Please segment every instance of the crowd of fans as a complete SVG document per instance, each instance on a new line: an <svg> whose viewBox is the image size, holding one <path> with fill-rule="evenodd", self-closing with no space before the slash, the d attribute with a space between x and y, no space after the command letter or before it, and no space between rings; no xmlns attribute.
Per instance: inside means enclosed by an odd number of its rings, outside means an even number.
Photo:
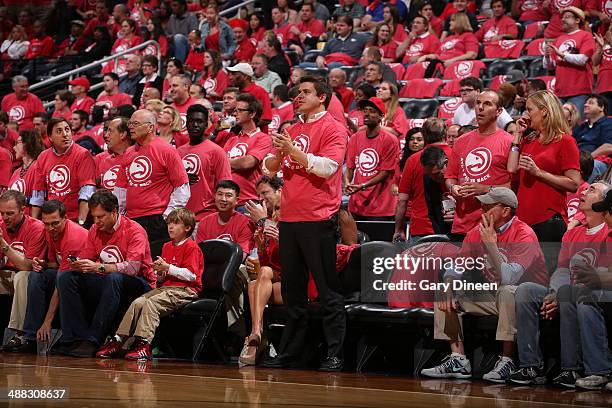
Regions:
<svg viewBox="0 0 612 408"><path fill-rule="evenodd" d="M6 352L36 352L36 342L49 341L54 318L59 315L63 338L54 351L80 357L145 359L152 356L151 344L161 318L199 297L207 260L196 243L217 238L232 240L242 248L252 326L239 359L241 365L256 365L265 340L263 313L266 304L286 304L288 316L279 354L262 362L269 367L295 367L307 339L306 302L320 300L328 354L319 369L332 372L343 369L342 351L346 326L339 274L357 245L356 221L394 221L396 230L389 240L411 243L430 234L447 234L453 246L434 245L432 251L462 257L485 255L488 260L479 280L500 286L478 294L448 290L426 305L435 311L434 338L448 341L452 352L440 365L421 371L426 377L469 378L473 374L464 349L461 314L498 315L496 339L502 342L502 354L484 380L530 384L545 383L545 367L538 343L540 319L560 319L561 371L553 381L558 386L612 390L612 369L605 318L610 316L612 199L612 120L607 116L612 104L612 11L606 1L574 0L457 0L450 2L344 0L339 6L306 0L298 8L289 0L263 5L267 14L244 7L228 19L219 12L233 4L154 0L53 2L41 0L34 10L6 0L0 10L2 80L10 81L13 91L2 99L0 115L0 248L4 256L0 293L13 295L9 327L17 334L1 349ZM48 111L28 86L35 80L127 50L150 39L158 43L116 59L67 82ZM437 109L414 118L407 107L434 100ZM451 268L444 271L441 282L460 280L463 275ZM164 243L160 256L152 260L150 243ZM561 243L560 251L545 250L541 243ZM94 80L103 82L103 92L90 92ZM503 68L499 75L489 74L494 63ZM118 328L113 326L118 314L125 313Z"/></svg>

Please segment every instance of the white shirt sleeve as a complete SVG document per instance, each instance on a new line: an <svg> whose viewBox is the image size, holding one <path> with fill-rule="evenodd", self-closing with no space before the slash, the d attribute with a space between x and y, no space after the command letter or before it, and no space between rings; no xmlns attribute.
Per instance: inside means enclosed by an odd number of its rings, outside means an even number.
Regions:
<svg viewBox="0 0 612 408"><path fill-rule="evenodd" d="M549 287L557 291L562 286L570 284L570 270L567 268L558 268L552 275L550 279Z"/></svg>
<svg viewBox="0 0 612 408"><path fill-rule="evenodd" d="M170 265L168 273L173 276L185 281L191 282L195 281L196 277L197 276L193 273L187 268L181 268L174 265Z"/></svg>
<svg viewBox="0 0 612 408"><path fill-rule="evenodd" d="M499 128L504 129L508 123L512 122L512 118L504 108L501 113L497 119L497 124Z"/></svg>
<svg viewBox="0 0 612 408"><path fill-rule="evenodd" d="M121 214L125 214L126 212L127 189L120 187L115 187L113 190L113 194L117 197L119 204L119 213Z"/></svg>
<svg viewBox="0 0 612 408"><path fill-rule="evenodd" d="M564 55L564 60L569 63L580 66L585 66L589 59L589 57L583 54L569 54L569 53Z"/></svg>
<svg viewBox="0 0 612 408"><path fill-rule="evenodd" d="M79 193L79 200L88 201L91 196L95 193L96 189L97 188L93 185L85 185L80 188Z"/></svg>
<svg viewBox="0 0 612 408"><path fill-rule="evenodd" d="M181 208L185 207L191 195L189 184L187 183L175 188L170 197L169 203L166 209L163 214L164 220L170 212L177 208Z"/></svg>
<svg viewBox="0 0 612 408"><path fill-rule="evenodd" d="M326 179L332 176L339 168L339 164L329 158L316 156L311 153L307 154L308 164L306 171L314 174L322 178Z"/></svg>
<svg viewBox="0 0 612 408"><path fill-rule="evenodd" d="M29 204L32 206L42 207L43 204L45 200L45 191L38 190L34 190L32 193Z"/></svg>
<svg viewBox="0 0 612 408"><path fill-rule="evenodd" d="M264 174L270 176L274 175L281 169L280 165L277 169L273 169L269 168L267 163L269 159L275 157L274 154L271 154L271 153L264 157L262 164L262 169Z"/></svg>

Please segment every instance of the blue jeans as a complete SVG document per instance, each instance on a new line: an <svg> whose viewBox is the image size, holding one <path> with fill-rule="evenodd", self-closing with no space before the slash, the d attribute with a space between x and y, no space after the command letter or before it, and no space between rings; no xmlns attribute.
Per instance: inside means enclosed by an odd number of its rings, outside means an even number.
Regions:
<svg viewBox="0 0 612 408"><path fill-rule="evenodd" d="M591 175L588 180L589 183L593 183L595 179L600 177L604 175L608 168L608 166L603 162L598 160L594 160L594 167Z"/></svg>
<svg viewBox="0 0 612 408"><path fill-rule="evenodd" d="M579 112L582 119L584 119L584 106L587 99L588 95L577 95L573 96L564 98L560 98L563 103L571 103L575 105Z"/></svg>
<svg viewBox="0 0 612 408"><path fill-rule="evenodd" d="M100 345L104 342L106 336L114 330L121 307L126 307L135 299L151 289L148 283L141 277L134 277L119 273L112 273L104 275L71 271L67 271L59 274L57 278L57 285L60 297L60 313L62 333L62 341L67 343L79 340L85 340Z"/></svg>
<svg viewBox="0 0 612 408"><path fill-rule="evenodd" d="M29 340L36 340L36 334L38 330L42 325L45 319L49 302L53 294L56 284L57 270L51 269L47 269L40 272L34 272L30 273L28 284L28 301L24 325L25 338Z"/></svg>
<svg viewBox="0 0 612 408"><path fill-rule="evenodd" d="M173 38L172 38L174 46L174 57L184 63L187 57L189 50L189 45L187 37L181 34L175 34Z"/></svg>
<svg viewBox="0 0 612 408"><path fill-rule="evenodd" d="M549 291L548 288L533 282L525 282L518 286L515 293L515 297L516 323L517 327L516 340L520 364L520 368L527 367L538 367L543 365L543 357L539 345L539 335L540 313L541 306L544 298Z"/></svg>
<svg viewBox="0 0 612 408"><path fill-rule="evenodd" d="M606 375L612 373L612 355L608 348L607 330L602 310L597 301L600 296L610 296L611 292L593 291L582 286L573 286L567 285L559 288L557 296L559 302L560 320L561 355L561 369L566 370L580 370L583 366L586 375Z"/></svg>
<svg viewBox="0 0 612 408"><path fill-rule="evenodd" d="M303 62L299 64L300 69L301 68L318 68L316 62ZM328 70L332 70L332 69L341 67L346 65L339 62L331 62L325 66Z"/></svg>

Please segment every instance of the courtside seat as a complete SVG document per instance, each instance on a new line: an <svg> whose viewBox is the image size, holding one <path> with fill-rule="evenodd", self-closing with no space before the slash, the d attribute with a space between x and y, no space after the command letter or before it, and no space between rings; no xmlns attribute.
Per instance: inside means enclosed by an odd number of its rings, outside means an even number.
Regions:
<svg viewBox="0 0 612 408"><path fill-rule="evenodd" d="M509 71L514 70L519 70L525 73L526 67L525 62L520 59L497 59L489 64L487 70L486 77L490 79L498 75L506 75Z"/></svg>
<svg viewBox="0 0 612 408"><path fill-rule="evenodd" d="M326 78L328 73L328 69L326 68L304 68L305 72L308 74L321 77Z"/></svg>

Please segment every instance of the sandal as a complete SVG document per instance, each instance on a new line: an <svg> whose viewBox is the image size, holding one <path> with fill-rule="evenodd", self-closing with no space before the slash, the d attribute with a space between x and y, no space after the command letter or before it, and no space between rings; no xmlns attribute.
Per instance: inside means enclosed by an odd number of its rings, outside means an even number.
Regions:
<svg viewBox="0 0 612 408"><path fill-rule="evenodd" d="M250 334L245 340L243 348L240 354L238 362L240 367L242 367L256 364L256 360L258 355L259 347L261 343L261 334Z"/></svg>

